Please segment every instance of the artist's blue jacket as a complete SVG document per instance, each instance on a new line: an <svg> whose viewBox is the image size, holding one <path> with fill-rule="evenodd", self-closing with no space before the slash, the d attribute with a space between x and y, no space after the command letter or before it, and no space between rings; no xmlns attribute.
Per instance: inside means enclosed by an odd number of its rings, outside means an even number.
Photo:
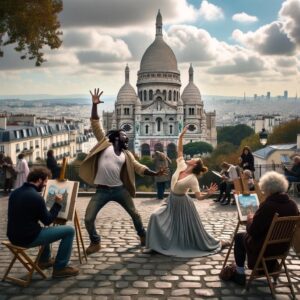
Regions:
<svg viewBox="0 0 300 300"><path fill-rule="evenodd" d="M13 191L9 197L8 208L8 214L7 235L11 243L21 246L27 246L35 240L39 234L42 228L39 221L46 225L50 225L57 216L61 208L61 204L54 203L49 212L47 208L43 197L39 194L35 185L28 183L24 183L21 187Z"/></svg>

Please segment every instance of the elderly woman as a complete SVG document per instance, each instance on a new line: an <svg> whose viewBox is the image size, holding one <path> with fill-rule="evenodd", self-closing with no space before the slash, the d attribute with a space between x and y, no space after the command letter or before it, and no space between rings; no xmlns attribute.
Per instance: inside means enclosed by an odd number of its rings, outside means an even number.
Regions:
<svg viewBox="0 0 300 300"><path fill-rule="evenodd" d="M217 184L211 184L206 192L200 192L198 179L208 170L200 158L185 161L183 157L183 137L188 128L186 126L179 136L178 143L178 149L177 168L172 177L171 184L171 192L165 204L161 206L158 210L151 215L147 230L147 234L146 247L165 255L180 257L199 257L213 254L221 250L221 248L227 246L227 242L219 241L213 237L205 230L195 206L194 201L188 194L189 189L194 193L196 199L201 200L207 198L217 190Z"/></svg>
<svg viewBox="0 0 300 300"><path fill-rule="evenodd" d="M287 216L297 216L299 212L297 205L289 197L286 192L288 187L288 182L283 175L273 171L264 174L259 181L260 188L266 197L266 200L260 204L259 208L254 215L249 213L247 220L246 232L236 234L235 238L234 253L236 265L236 269L231 279L231 280L240 285L245 285L246 279L244 266L246 257L247 254L248 266L251 270L253 268L258 257L259 251L262 246L272 221L275 214L278 213L280 217ZM282 245L275 245L271 248L269 248L270 254L274 251L280 251ZM276 266L276 261L269 261L267 265L268 269L273 270Z"/></svg>

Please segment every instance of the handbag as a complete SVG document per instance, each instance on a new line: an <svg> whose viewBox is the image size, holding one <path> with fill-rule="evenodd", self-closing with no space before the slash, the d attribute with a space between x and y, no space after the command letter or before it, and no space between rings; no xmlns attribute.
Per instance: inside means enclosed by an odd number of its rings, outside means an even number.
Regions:
<svg viewBox="0 0 300 300"><path fill-rule="evenodd" d="M229 281L233 276L236 272L236 266L233 264L229 265L228 265L224 267L221 271L219 275L220 279L225 281Z"/></svg>

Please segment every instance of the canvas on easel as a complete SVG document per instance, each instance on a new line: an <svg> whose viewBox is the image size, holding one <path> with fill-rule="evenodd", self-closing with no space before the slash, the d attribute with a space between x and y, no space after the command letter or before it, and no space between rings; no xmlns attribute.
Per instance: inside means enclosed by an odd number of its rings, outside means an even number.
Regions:
<svg viewBox="0 0 300 300"><path fill-rule="evenodd" d="M74 216L75 208L75 202L77 197L79 185L78 181L64 181L52 180L48 180L47 184L45 188L44 196L46 203L47 208L51 208L55 200L55 195L62 195L63 199L62 204L61 202L62 207L57 217L68 221L72 221Z"/></svg>
<svg viewBox="0 0 300 300"><path fill-rule="evenodd" d="M247 221L247 215L250 213L255 213L259 206L259 201L257 195L258 194L253 193L251 194L235 194L234 197L235 195L236 204L239 216L239 220L243 222L243 221Z"/></svg>

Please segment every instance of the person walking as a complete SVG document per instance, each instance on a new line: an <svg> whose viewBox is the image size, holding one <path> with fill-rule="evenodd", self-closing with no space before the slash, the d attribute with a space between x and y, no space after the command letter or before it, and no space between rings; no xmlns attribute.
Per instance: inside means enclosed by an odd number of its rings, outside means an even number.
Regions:
<svg viewBox="0 0 300 300"><path fill-rule="evenodd" d="M25 158L24 159L24 154L20 153L18 156L18 159L15 170L17 174L14 186L15 189L22 186L24 182L26 182L28 174L29 174L29 169L28 164Z"/></svg>
<svg viewBox="0 0 300 300"><path fill-rule="evenodd" d="M163 168L164 169L169 169L169 165L171 164L171 161L165 153L159 151L155 151L154 158L154 167L156 171L158 171ZM167 175L155 176L155 180L157 192L157 199L161 201L164 197L164 193L167 186L170 180L170 175L169 174Z"/></svg>
<svg viewBox="0 0 300 300"><path fill-rule="evenodd" d="M57 179L59 177L60 173L60 167L58 165L56 160L54 156L54 152L51 148L49 151L48 149L46 163L48 169L51 171L52 175L52 179Z"/></svg>

